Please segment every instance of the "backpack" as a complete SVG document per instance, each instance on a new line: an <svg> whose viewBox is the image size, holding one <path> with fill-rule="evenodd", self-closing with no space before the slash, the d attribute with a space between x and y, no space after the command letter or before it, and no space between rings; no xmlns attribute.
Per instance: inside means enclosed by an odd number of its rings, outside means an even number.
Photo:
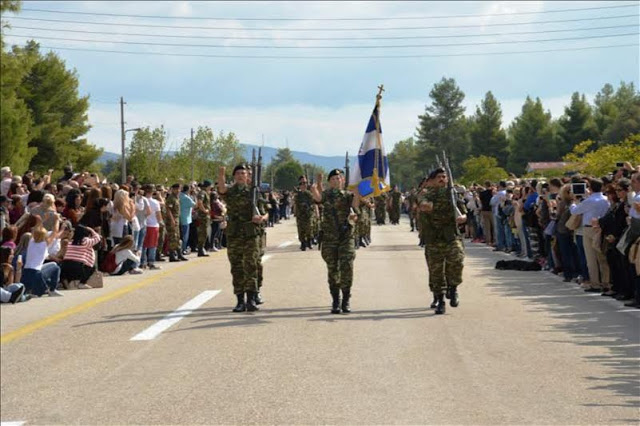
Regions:
<svg viewBox="0 0 640 426"><path fill-rule="evenodd" d="M111 274L112 273L116 270L117 266L116 262L115 253L112 251L107 254L102 263L100 266L100 271Z"/></svg>

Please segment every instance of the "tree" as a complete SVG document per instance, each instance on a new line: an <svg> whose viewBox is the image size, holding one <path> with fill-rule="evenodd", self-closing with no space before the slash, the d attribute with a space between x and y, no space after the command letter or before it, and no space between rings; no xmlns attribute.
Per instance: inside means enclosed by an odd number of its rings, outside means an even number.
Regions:
<svg viewBox="0 0 640 426"><path fill-rule="evenodd" d="M614 98L615 90L611 84L607 83L596 95L594 101L595 105L594 114L594 120L596 124L598 132L597 139L600 139L608 127L613 123L619 112Z"/></svg>
<svg viewBox="0 0 640 426"><path fill-rule="evenodd" d="M481 155L477 157L471 157L463 163L463 174L459 181L465 185L470 185L474 183L483 183L486 181L497 182L505 179L508 177L508 173L502 168L498 166L497 158Z"/></svg>
<svg viewBox="0 0 640 426"><path fill-rule="evenodd" d="M418 149L413 137L397 142L392 151L388 156L389 168L391 175L391 182L392 186L397 185L404 190L409 189L418 184L417 179L426 174L426 170L419 171L416 165L416 159L418 155Z"/></svg>
<svg viewBox="0 0 640 426"><path fill-rule="evenodd" d="M301 165L303 170L303 175L307 175L306 176L309 181L309 182L314 181L316 176L320 174L326 175L327 174L326 170L322 167L315 164L305 163ZM349 166L353 168L353 165Z"/></svg>
<svg viewBox="0 0 640 426"><path fill-rule="evenodd" d="M596 144L590 140L585 141L575 146L572 152L564 156L564 161L571 162L578 166L578 170L594 176L602 176L614 170L617 162L623 161L627 161L634 165L640 164L640 133L636 133L623 141L616 144L610 144L601 146L595 150L590 149Z"/></svg>
<svg viewBox="0 0 640 426"><path fill-rule="evenodd" d="M507 163L508 155L508 143L506 133L502 128L502 113L500 105L493 95L491 91L488 91L480 106L476 108L476 112L470 124L470 133L471 155L476 156L487 154L497 159L498 165L505 167Z"/></svg>
<svg viewBox="0 0 640 426"><path fill-rule="evenodd" d="M425 107L425 113L419 116L420 123L416 131L416 136L419 153L417 164L418 168L422 170L427 169L435 160L436 155L441 156L443 150L445 150L450 160L453 173L457 175L460 171L462 163L468 154L469 144L467 120L464 116L465 109L462 103L464 99L464 94L458 87L454 79L443 78L440 82L435 84L429 95L432 100L432 104Z"/></svg>
<svg viewBox="0 0 640 426"><path fill-rule="evenodd" d="M528 96L522 108L521 114L515 118L509 129L509 138L510 152L508 162L508 170L521 175L524 171L526 164L533 161L553 161L559 158L557 144L556 128L552 122L550 113L544 111L541 100L537 97L535 102Z"/></svg>
<svg viewBox="0 0 640 426"><path fill-rule="evenodd" d="M0 0L0 12L4 13L5 12L16 12L20 11L22 2L19 0Z"/></svg>
<svg viewBox="0 0 640 426"><path fill-rule="evenodd" d="M163 154L166 144L166 133L163 126L152 129L149 127L143 128L135 133L129 146L127 159L128 167L128 173L134 175L139 182L148 183L163 183L168 180L167 171L164 166Z"/></svg>
<svg viewBox="0 0 640 426"><path fill-rule="evenodd" d="M290 160L279 165L275 172L274 181L274 187L283 190L290 190L297 186L299 176L303 174L303 169L301 164L296 160Z"/></svg>
<svg viewBox="0 0 640 426"><path fill-rule="evenodd" d="M598 133L598 129L592 113L592 109L586 99L585 94L581 95L575 91L572 96L570 105L565 107L563 116L559 118L558 122L559 126L559 137L561 144L559 147L559 153L564 154L570 152L574 146L583 141L596 138Z"/></svg>
<svg viewBox="0 0 640 426"><path fill-rule="evenodd" d="M604 131L602 135L602 141L605 143L615 143L626 138L632 134L640 132L640 93L635 88L633 83L627 83L622 82L615 94L613 98L615 104L618 112L612 122Z"/></svg>
<svg viewBox="0 0 640 426"><path fill-rule="evenodd" d="M87 112L89 107L88 96L80 97L78 91L79 81L75 70L70 71L66 69L65 64L57 55L51 52L42 57L37 43L31 41L23 48L14 47L13 54L23 57L27 64L33 63L23 77L16 93L18 97L23 100L30 111L33 121L29 146L37 149L35 156L31 159L30 168L43 171L49 168L61 168L67 164L73 164L76 169L80 170L92 164L100 155L102 151L89 143L86 138L82 138L90 129Z"/></svg>

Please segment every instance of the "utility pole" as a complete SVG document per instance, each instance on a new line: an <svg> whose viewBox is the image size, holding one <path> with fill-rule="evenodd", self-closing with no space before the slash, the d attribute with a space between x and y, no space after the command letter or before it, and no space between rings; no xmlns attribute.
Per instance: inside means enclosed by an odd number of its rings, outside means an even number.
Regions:
<svg viewBox="0 0 640 426"><path fill-rule="evenodd" d="M191 129L190 145L191 163L191 182L195 181L194 180L194 131L192 127Z"/></svg>
<svg viewBox="0 0 640 426"><path fill-rule="evenodd" d="M123 97L120 97L120 103L121 125L121 170L122 176L121 181L123 184L126 183L126 163L125 140L124 116L124 102Z"/></svg>

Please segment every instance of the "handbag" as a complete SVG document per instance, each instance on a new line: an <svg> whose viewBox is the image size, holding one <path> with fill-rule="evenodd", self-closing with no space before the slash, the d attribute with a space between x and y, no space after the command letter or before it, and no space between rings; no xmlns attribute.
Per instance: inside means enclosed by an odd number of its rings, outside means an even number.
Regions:
<svg viewBox="0 0 640 426"><path fill-rule="evenodd" d="M623 255L625 255L626 250L627 246L626 242L630 228L631 227L627 227L616 245L616 249Z"/></svg>
<svg viewBox="0 0 640 426"><path fill-rule="evenodd" d="M89 278L86 284L92 287L93 288L103 288L103 276L101 272L97 270L93 272L93 273Z"/></svg>
<svg viewBox="0 0 640 426"><path fill-rule="evenodd" d="M551 220L544 230L544 234L547 236L552 237L554 234L555 236L556 224L556 220Z"/></svg>
<svg viewBox="0 0 640 426"><path fill-rule="evenodd" d="M578 214L576 215L572 214L565 224L566 228L572 231L574 231L580 227L582 223L582 214Z"/></svg>

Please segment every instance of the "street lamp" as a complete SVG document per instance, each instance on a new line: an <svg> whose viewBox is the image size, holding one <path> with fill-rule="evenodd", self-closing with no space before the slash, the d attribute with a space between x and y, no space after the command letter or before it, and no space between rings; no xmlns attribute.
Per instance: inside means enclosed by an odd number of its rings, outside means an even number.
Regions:
<svg viewBox="0 0 640 426"><path fill-rule="evenodd" d="M121 158L122 164L122 176L121 180L123 184L126 183L126 179L127 175L126 170L126 156L125 141L125 137L126 133L132 131L137 131L135 132L142 130L141 128L134 128L130 129L124 130L122 132L122 150L121 154L122 160Z"/></svg>

